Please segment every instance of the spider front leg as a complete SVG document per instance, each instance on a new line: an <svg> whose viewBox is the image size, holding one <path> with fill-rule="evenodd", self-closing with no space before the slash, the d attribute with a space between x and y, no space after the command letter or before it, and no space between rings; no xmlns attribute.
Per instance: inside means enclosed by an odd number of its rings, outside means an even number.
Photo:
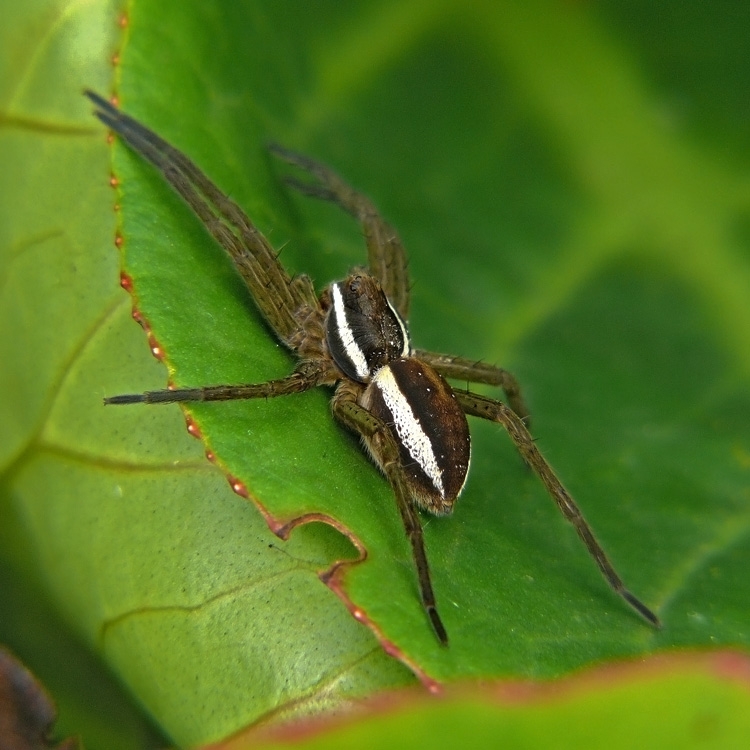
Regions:
<svg viewBox="0 0 750 750"><path fill-rule="evenodd" d="M516 378L507 370L480 361L476 361L466 358L436 353L423 350L415 350L413 356L429 364L444 377L471 383L478 383L501 387L511 408L525 423L528 427L530 414L522 395L520 386Z"/></svg>
<svg viewBox="0 0 750 750"><path fill-rule="evenodd" d="M398 445L385 424L358 403L360 388L355 382L345 380L340 383L332 400L332 409L335 417L346 427L361 436L391 485L411 548L416 569L421 599L436 636L442 645L448 645L448 635L438 613L430 575L421 522L407 486L402 469Z"/></svg>
<svg viewBox="0 0 750 750"><path fill-rule="evenodd" d="M305 171L315 179L314 184L287 177L284 181L305 195L336 203L362 224L368 251L368 271L379 280L386 295L404 320L408 319L409 297L410 293L407 261L403 245L395 229L382 218L369 198L355 190L328 167L304 155L284 148L276 144L270 144L268 150L288 163Z"/></svg>
<svg viewBox="0 0 750 750"><path fill-rule="evenodd" d="M96 107L95 114L102 123L114 131L135 151L160 171L164 178L185 201L213 237L226 251L252 294L255 304L278 337L290 348L295 349L292 343L299 333L298 313L303 309L317 309L318 302L312 282L303 274L292 279L278 261L276 251L239 206L222 192L194 162L143 124L121 111L102 97L91 91L85 91L86 95Z"/></svg>
<svg viewBox="0 0 750 750"><path fill-rule="evenodd" d="M660 621L653 611L627 589L603 550L577 505L540 452L522 420L515 411L498 401L465 391L455 391L456 398L466 414L497 422L503 426L526 462L539 477L565 518L571 522L611 588L646 620L656 627L660 627Z"/></svg>

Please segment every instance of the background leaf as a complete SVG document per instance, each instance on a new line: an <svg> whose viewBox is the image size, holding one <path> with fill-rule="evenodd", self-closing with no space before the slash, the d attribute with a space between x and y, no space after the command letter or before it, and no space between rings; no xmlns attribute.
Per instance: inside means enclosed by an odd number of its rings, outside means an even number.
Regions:
<svg viewBox="0 0 750 750"><path fill-rule="evenodd" d="M119 36L116 4L106 2L82 4L42 2L20 4L3 2L0 32L0 289L0 462L0 641L11 644L15 653L40 676L61 710L56 737L84 734L88 747L120 749L164 743L97 658L70 633L70 623L80 631L85 617L71 602L65 624L46 599L39 575L50 580L61 561L75 558L75 546L62 527L53 530L55 551L44 561L51 564L46 571L38 565L48 543L35 535L25 510L35 491L29 492L29 477L41 487L36 501L51 512L59 509L64 490L45 473L45 463L77 459L58 450L46 437L50 411L65 386L67 372L114 303L118 263L109 243L96 238L111 237L114 225L109 192L103 180L92 179L92 174L106 174L106 153L79 100L83 81L102 89L111 77L110 58ZM65 484L74 504L68 508L74 516L78 488L66 478ZM77 568L91 586L96 570ZM69 598L63 585L57 604Z"/></svg>
<svg viewBox="0 0 750 750"><path fill-rule="evenodd" d="M630 748L634 745L659 748L724 747L742 747L748 732L748 660L731 653L712 654L650 659L648 663L612 665L548 683L508 683L467 689L466 685L448 690L446 696L437 702L412 690L385 695L369 703L356 719L344 718L313 721L264 733L239 736L215 746L211 750L242 750L246 748L333 748L366 747L370 749L423 747L451 748L471 737L473 747L481 748L542 746L556 750L586 747Z"/></svg>
<svg viewBox="0 0 750 750"><path fill-rule="evenodd" d="M321 286L363 258L359 229L333 209L287 194L261 146L269 137L324 159L372 197L406 240L414 286L411 326L416 345L497 361L515 371L527 388L540 445L566 481L629 585L664 617L665 630L654 634L608 591L588 556L497 428L476 424L471 480L453 518L427 522L427 543L451 648L438 648L419 607L409 553L388 489L352 440L331 422L324 392L263 404L208 405L193 416L222 463L278 518L321 509L342 520L368 547L368 561L346 573L345 590L413 664L438 680L477 675L555 675L597 660L682 645L747 644L748 474L748 241L747 122L739 18L682 4L572 6L538 0L525 3L270 3L198 8L149 1L132 4L119 70L121 104L195 159L270 236L290 270L309 272ZM346 540L323 524L300 528L282 545L185 435L177 409L101 409L102 395L164 386L164 369L147 359L143 335L129 319L130 299L118 289L104 145L81 97L83 85L105 92L106 60L116 46L80 32L64 49L76 61L82 40L101 64L97 75L73 67L59 83L59 54L34 57L34 76L10 78L3 91L7 123L34 121L39 101L72 129L53 139L43 128L24 129L25 149L6 139L3 317L5 464L9 549L31 548L64 616L102 653L176 741L193 744L266 717L310 711L411 679L317 580L317 571L354 552ZM134 279L137 299L180 384L260 380L285 374L292 362L266 333L227 261L154 172L118 145L114 153L126 267ZM87 157L58 160L62 144L85 148ZM97 26L117 33L112 13Z"/></svg>

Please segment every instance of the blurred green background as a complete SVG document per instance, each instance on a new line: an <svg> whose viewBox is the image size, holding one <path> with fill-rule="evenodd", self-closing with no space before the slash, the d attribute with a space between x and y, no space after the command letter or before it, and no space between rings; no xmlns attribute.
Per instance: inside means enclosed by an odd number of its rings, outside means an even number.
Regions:
<svg viewBox="0 0 750 750"><path fill-rule="evenodd" d="M103 395L165 386L166 370L152 358L118 279L117 231L140 307L164 349L173 379L186 384L266 379L287 373L292 362L268 336L228 263L158 176L118 145L111 151L81 91L117 92L124 107L187 152L265 231L291 270L310 273L320 287L363 258L360 230L334 210L288 194L261 145L272 138L325 160L372 197L405 240L413 283L411 327L416 346L486 359L513 369L527 390L540 446L568 484L629 586L660 612L666 628L652 633L609 592L579 542L495 427L476 424L471 480L453 518L426 523L437 596L453 642L448 652L437 647L418 604L409 552L387 487L350 439L331 423L324 392L278 403L216 405L193 414L219 460L277 518L318 510L341 519L368 548L368 562L347 571L343 587L416 671L440 679L559 676L598 662L683 647L748 646L750 490L750 221L748 59L744 53L750 10L742 3L404 2L273 2L207 5L163 2L107 3L2 3L0 90L0 458L0 635L44 680L61 705L61 733L83 732L88 747L154 747L154 724L180 745L197 744L268 718L306 715L416 680L409 669L389 657L316 575L335 560L356 556L348 540L321 523L296 529L288 543L277 541L256 509L232 493L221 470L207 462L176 408L103 410ZM151 719L125 698L120 680Z"/></svg>

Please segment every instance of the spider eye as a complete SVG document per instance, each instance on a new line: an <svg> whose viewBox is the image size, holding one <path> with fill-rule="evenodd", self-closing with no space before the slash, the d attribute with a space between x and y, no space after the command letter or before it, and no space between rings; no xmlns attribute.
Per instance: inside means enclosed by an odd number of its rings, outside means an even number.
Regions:
<svg viewBox="0 0 750 750"><path fill-rule="evenodd" d="M410 343L405 323L390 303L376 279L365 275L350 276L346 281L333 284L330 289L332 303L326 321L326 337L329 350L337 366L349 377L360 382L367 382L381 368L393 360L410 354Z"/></svg>

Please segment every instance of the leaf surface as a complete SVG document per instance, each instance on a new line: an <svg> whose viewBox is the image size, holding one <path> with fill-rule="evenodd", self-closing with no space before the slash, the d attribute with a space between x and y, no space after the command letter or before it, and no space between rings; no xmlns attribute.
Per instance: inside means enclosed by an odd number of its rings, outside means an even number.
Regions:
<svg viewBox="0 0 750 750"><path fill-rule="evenodd" d="M645 663L610 665L548 683L505 682L471 689L464 686L450 689L439 702L409 690L387 694L369 703L357 717L306 722L274 731L241 735L214 746L210 750L242 750L246 748L348 748L356 746L375 749L420 747L453 748L470 737L474 748L519 747L545 747L560 750L605 746L620 750L636 746L674 748L743 746L750 728L748 714L748 663L746 657L730 653L655 657Z"/></svg>
<svg viewBox="0 0 750 750"><path fill-rule="evenodd" d="M194 159L270 237L290 271L308 273L322 286L365 257L359 230L345 215L285 191L262 143L272 139L326 161L372 198L405 239L414 284L411 329L416 346L494 361L514 371L526 388L540 446L568 485L630 588L660 612L666 626L658 634L644 625L608 590L590 559L498 427L475 423L472 475L452 519L424 519L437 598L452 641L449 650L437 646L419 604L410 554L389 489L353 440L332 422L324 391L273 401L205 405L190 412L220 464L280 522L314 511L338 520L367 550L367 561L344 571L342 590L414 669L438 681L478 676L554 676L596 661L684 645L748 644L749 396L750 306L747 158L730 81L711 99L706 78L720 79L721 59L699 72L679 59L680 41L702 38L698 21L686 31L663 21L672 38L670 68L622 10L574 8L540 0L529 3L317 3L314 8L285 2L192 8L165 2L134 3L120 44L117 90L122 106ZM20 149L6 134L8 217L5 228L4 355L3 447L14 509L59 604L176 740L186 744L211 739L267 716L310 711L410 679L316 578L336 560L357 557L347 539L322 523L300 527L282 544L251 505L230 492L221 471L204 460L201 445L187 437L178 408L102 409L102 395L165 387L165 369L148 359L144 335L130 319L130 299L118 288L111 204L117 199L124 267L133 280L136 303L164 353L173 381L185 385L259 381L287 374L294 363L269 335L232 267L184 205L146 164L115 143L113 168L120 192L107 194L106 144L79 93L85 85L107 93L106 71L71 75L53 89L55 57L39 68L44 97L27 74L6 97L6 111L18 119L50 111L74 129L54 138L41 129L24 130ZM673 102L700 90L702 106L682 112ZM719 19L710 30L732 37Z"/></svg>

